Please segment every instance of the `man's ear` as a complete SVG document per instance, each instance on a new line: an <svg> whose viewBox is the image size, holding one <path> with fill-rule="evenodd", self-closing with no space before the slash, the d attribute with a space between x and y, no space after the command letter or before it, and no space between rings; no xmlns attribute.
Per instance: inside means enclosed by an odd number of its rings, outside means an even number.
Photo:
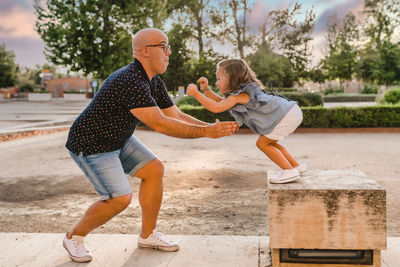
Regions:
<svg viewBox="0 0 400 267"><path fill-rule="evenodd" d="M140 49L140 52L143 57L148 58L150 57L150 49L148 47L144 47Z"/></svg>

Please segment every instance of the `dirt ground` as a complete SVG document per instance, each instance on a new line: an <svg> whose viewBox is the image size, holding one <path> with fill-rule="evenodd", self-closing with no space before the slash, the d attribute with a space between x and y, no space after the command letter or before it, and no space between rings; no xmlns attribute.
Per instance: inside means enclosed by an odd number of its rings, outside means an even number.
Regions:
<svg viewBox="0 0 400 267"><path fill-rule="evenodd" d="M168 234L262 235L268 235L267 216L268 212L266 171L278 169L254 146L258 136L251 134L238 134L220 139L199 139L187 140L171 138L152 131L138 130L134 134L153 151L165 163L164 193L163 204L159 215L158 228ZM98 198L92 187L70 157L64 147L67 131L46 135L30 137L0 143L0 232L50 232L59 233L68 231L79 219L87 207ZM305 162L309 169L322 170L361 170L387 189L388 236L400 236L400 170L399 166L400 146L400 133L296 133L282 142L297 158L299 162ZM130 206L122 213L100 228L94 233L122 233L137 234L140 230L141 215L137 196L139 179L134 178L130 180L135 196Z"/></svg>

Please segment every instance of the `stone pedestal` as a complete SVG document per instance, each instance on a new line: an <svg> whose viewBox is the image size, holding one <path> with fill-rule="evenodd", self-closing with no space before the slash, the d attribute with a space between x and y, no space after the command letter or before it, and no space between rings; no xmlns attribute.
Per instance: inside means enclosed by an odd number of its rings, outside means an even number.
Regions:
<svg viewBox="0 0 400 267"><path fill-rule="evenodd" d="M337 250L373 250L373 265L315 264L301 264L301 266L330 266L380 266L380 250L386 249L386 191L381 186L361 172L357 171L310 171L296 182L285 184L269 184L269 223L270 245L273 255L273 266L278 267L300 266L298 263L280 263L279 249L314 249Z"/></svg>

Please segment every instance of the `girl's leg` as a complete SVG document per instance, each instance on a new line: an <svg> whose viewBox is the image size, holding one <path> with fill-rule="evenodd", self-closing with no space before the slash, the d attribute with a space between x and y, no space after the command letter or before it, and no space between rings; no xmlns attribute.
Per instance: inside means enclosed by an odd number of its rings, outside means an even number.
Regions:
<svg viewBox="0 0 400 267"><path fill-rule="evenodd" d="M273 146L280 150L280 151L289 162L292 166L292 167L296 167L300 165L299 164L294 158L286 149L286 148L276 142L272 144L274 145Z"/></svg>
<svg viewBox="0 0 400 267"><path fill-rule="evenodd" d="M274 144L278 141L277 140L273 140L266 137L262 135L260 135L258 139L256 144L259 149L265 154L276 164L281 168L284 169L292 169L293 167L291 164L281 151L282 150L278 149Z"/></svg>

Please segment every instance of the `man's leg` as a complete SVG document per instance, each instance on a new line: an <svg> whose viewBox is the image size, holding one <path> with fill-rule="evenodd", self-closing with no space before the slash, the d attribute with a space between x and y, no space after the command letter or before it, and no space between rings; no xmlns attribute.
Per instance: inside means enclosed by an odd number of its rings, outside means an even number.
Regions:
<svg viewBox="0 0 400 267"><path fill-rule="evenodd" d="M90 206L76 226L67 234L67 238L71 239L73 235L85 236L92 231L100 226L104 224L111 219L116 215L128 207L128 206L131 201L132 195L131 193L126 195L103 201L98 201L94 203Z"/></svg>
<svg viewBox="0 0 400 267"><path fill-rule="evenodd" d="M142 179L140 186L139 197L139 201L141 206L142 212L142 230L140 234L142 238L147 238L152 232L156 227L158 214L161 206L163 191L163 184L164 166L162 162L158 159L154 159L136 172L135 176Z"/></svg>

